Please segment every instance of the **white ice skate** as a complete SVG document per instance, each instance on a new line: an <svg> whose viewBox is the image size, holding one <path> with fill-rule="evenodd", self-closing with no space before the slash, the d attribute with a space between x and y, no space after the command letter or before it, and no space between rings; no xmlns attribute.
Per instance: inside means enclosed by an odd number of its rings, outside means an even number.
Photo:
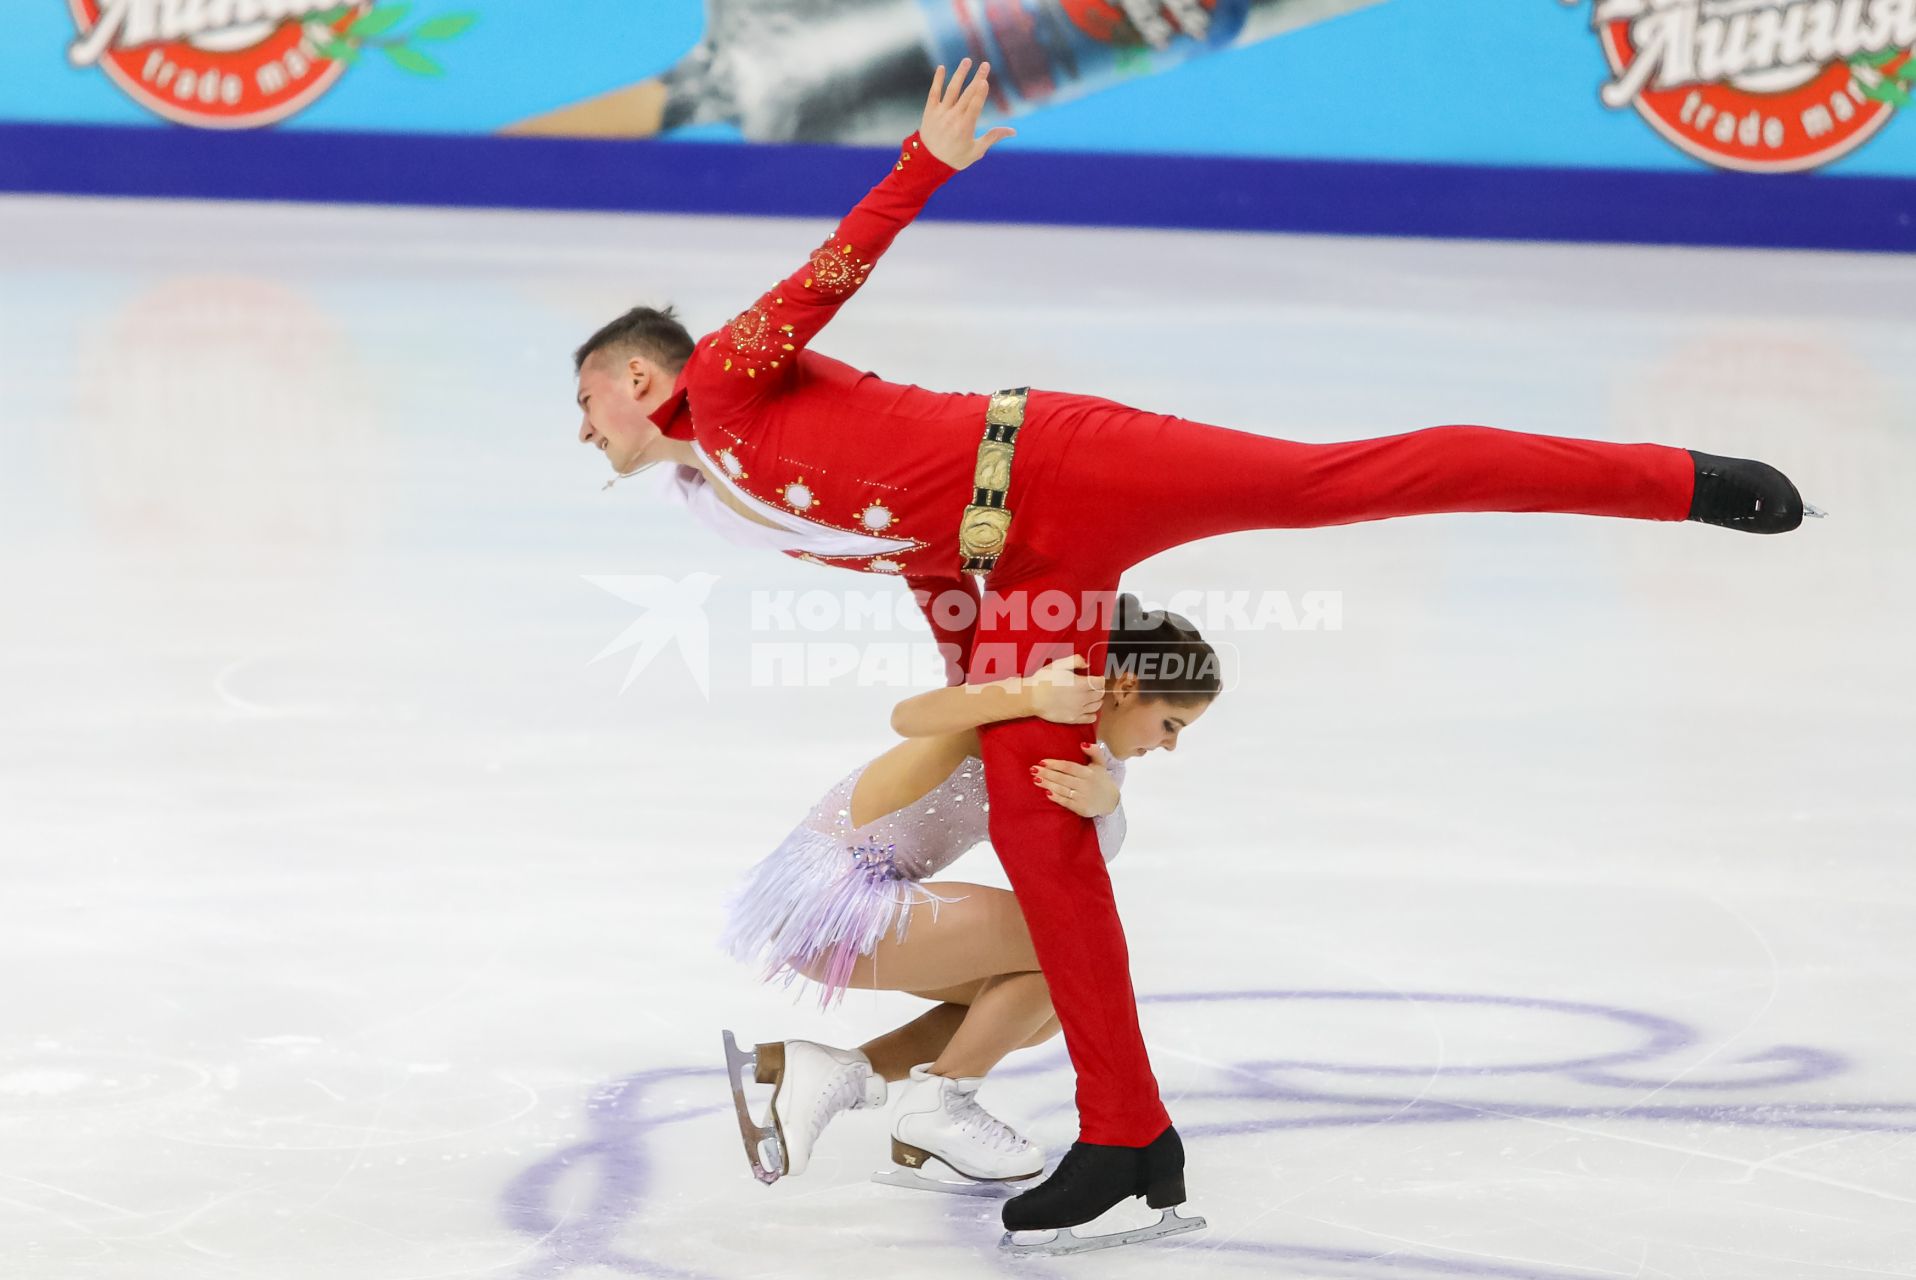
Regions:
<svg viewBox="0 0 1916 1280"><path fill-rule="evenodd" d="M722 1033L741 1134L756 1178L768 1184L783 1176L803 1173L819 1134L840 1111L884 1106L887 1094L886 1082L872 1071L864 1054L800 1040L759 1044L751 1055L740 1051L730 1030ZM774 1086L766 1123L753 1121L745 1095L743 1070L750 1067L756 1083Z"/></svg>
<svg viewBox="0 0 1916 1280"><path fill-rule="evenodd" d="M975 1100L980 1078L953 1079L930 1074L929 1064L914 1067L897 1103L892 1125L892 1168L875 1173L872 1180L892 1186L991 1197L1019 1189L1004 1184L1034 1177L1043 1172L1044 1152L987 1111Z"/></svg>

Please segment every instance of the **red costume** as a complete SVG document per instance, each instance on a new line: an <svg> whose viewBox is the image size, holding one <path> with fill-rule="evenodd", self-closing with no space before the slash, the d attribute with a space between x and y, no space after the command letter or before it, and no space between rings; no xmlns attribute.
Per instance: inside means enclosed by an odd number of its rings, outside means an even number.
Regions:
<svg viewBox="0 0 1916 1280"><path fill-rule="evenodd" d="M1689 453L1660 445L1616 445L1467 427L1442 427L1376 440L1310 446L1139 411L1092 397L1032 391L1025 405L1004 505L1013 513L1002 553L985 578L986 604L1014 604L1051 590L1108 602L1124 569L1155 553L1199 538L1246 529L1333 525L1431 512L1548 511L1679 521L1688 515L1696 471ZM906 577L956 666L987 680L1056 656L1060 643L1086 655L1106 637L1109 613L1070 617L1061 629L1042 630L1037 611L984 609L981 619L935 607L946 591L977 601L973 579L960 570L959 526L970 502L989 396L939 393L886 381L805 349L952 169L933 158L913 135L892 170L799 270L724 327L702 338L654 421L674 438L694 439L740 489L827 527L911 540L911 547L883 555L802 559ZM1092 823L1057 805L1029 781L1028 766L1045 757L1077 760L1095 728L1030 720L1002 722L982 730L992 840L1021 903L1076 1070L1082 1138L1095 1144L1145 1146L1169 1125L1141 1040L1122 930Z"/></svg>

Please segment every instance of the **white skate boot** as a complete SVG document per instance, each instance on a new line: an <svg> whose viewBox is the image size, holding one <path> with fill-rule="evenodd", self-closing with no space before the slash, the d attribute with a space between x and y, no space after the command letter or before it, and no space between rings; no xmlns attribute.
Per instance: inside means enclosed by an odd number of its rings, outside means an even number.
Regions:
<svg viewBox="0 0 1916 1280"><path fill-rule="evenodd" d="M739 1052L729 1030L724 1035L729 1070L742 1133L754 1173L763 1183L804 1172L819 1134L839 1112L884 1106L887 1096L886 1081L871 1072L869 1060L862 1053L799 1040L759 1044L751 1056ZM756 1083L774 1085L768 1125L758 1125L751 1120L744 1096L742 1068L752 1067Z"/></svg>
<svg viewBox="0 0 1916 1280"><path fill-rule="evenodd" d="M930 1074L929 1064L914 1067L897 1104L892 1123L892 1168L874 1175L874 1181L903 1187L989 1196L1011 1190L998 1184L1036 1177L1043 1171L1044 1152L987 1111L975 1100L980 1078L953 1079ZM957 1177L928 1176L919 1170L941 1167Z"/></svg>

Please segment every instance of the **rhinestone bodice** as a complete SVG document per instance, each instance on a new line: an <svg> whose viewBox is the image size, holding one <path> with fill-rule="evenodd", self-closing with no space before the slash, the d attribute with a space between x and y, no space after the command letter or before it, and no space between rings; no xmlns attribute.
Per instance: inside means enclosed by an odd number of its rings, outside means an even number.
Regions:
<svg viewBox="0 0 1916 1280"><path fill-rule="evenodd" d="M989 810L983 761L977 756L965 756L946 778L917 800L861 826L852 825L850 796L870 761L839 781L810 812L804 825L842 843L853 863L872 879L927 879L939 873L970 849L988 839ZM1115 855L1124 835L1122 808L1096 820L1102 852L1107 860ZM1124 771L1121 761L1111 761L1107 766L1122 787Z"/></svg>
<svg viewBox="0 0 1916 1280"><path fill-rule="evenodd" d="M922 880L936 874L974 846L987 840L989 812L982 759L968 755L939 783L919 799L861 827L852 825L851 795L868 762L837 783L808 814L807 826L842 841L853 861L872 877Z"/></svg>

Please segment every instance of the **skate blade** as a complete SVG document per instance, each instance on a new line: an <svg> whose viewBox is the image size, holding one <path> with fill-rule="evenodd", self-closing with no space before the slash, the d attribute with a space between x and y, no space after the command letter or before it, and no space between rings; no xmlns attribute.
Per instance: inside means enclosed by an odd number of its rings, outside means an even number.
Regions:
<svg viewBox="0 0 1916 1280"><path fill-rule="evenodd" d="M910 1189L983 1198L1002 1198L1025 1191L1041 1173L1014 1181L982 1181L965 1178L952 1169L952 1178L933 1177L895 1165L873 1173L872 1181L879 1184Z"/></svg>
<svg viewBox="0 0 1916 1280"><path fill-rule="evenodd" d="M1821 519L1827 518L1827 511L1806 502L1803 505L1805 517Z"/></svg>
<svg viewBox="0 0 1916 1280"><path fill-rule="evenodd" d="M757 1054L740 1051L732 1032L723 1030L723 1044L727 1062L727 1070L741 1135L754 1175L762 1183L769 1185L782 1177L786 1161L775 1127L760 1124L752 1119L744 1090L747 1073L756 1078Z"/></svg>
<svg viewBox="0 0 1916 1280"><path fill-rule="evenodd" d="M1019 1242L1015 1236L1041 1234L1036 1232L1005 1232L999 1246L1003 1253L1017 1257L1064 1256L1143 1243L1206 1228L1208 1223L1202 1216L1182 1216L1175 1206L1162 1211L1159 1221L1146 1227L1097 1235L1079 1235L1069 1228L1045 1234L1045 1239Z"/></svg>

